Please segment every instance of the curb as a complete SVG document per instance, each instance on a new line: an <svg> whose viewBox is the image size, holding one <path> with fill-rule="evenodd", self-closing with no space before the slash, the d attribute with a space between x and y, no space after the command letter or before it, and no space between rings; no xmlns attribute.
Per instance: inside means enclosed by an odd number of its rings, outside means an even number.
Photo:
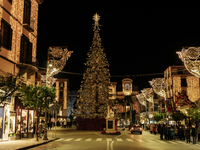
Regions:
<svg viewBox="0 0 200 150"><path fill-rule="evenodd" d="M54 141L58 139L59 139L61 138L58 138L51 140L41 143L29 146L21 148L15 149L18 150L25 150L36 147L41 145L46 144L50 142Z"/></svg>

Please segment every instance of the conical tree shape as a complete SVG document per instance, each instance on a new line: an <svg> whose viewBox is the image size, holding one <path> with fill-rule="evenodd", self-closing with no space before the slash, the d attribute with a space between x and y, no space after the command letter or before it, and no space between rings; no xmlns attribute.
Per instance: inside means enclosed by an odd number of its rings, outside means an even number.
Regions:
<svg viewBox="0 0 200 150"><path fill-rule="evenodd" d="M92 43L92 47L91 45L90 50L88 53L88 57L87 60L85 64L86 66L86 70L84 74L83 75L83 80L82 80L79 92L79 96L77 101L78 111L78 116L84 118L102 118L106 117L107 111L107 105L109 98L109 93L110 77L109 68L108 70L109 65L107 60L106 55L103 51L104 49L102 48L100 35L99 34L99 24L98 22L100 18L100 17L97 13L93 16L94 22L95 20L94 29L94 35Z"/></svg>

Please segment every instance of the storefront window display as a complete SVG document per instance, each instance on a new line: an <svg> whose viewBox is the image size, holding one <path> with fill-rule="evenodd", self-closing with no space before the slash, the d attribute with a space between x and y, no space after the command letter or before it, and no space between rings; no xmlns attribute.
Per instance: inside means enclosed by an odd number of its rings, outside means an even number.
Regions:
<svg viewBox="0 0 200 150"><path fill-rule="evenodd" d="M18 108L17 113L16 130L16 134L20 134L19 138L26 138L33 137L34 129L34 110L31 110Z"/></svg>

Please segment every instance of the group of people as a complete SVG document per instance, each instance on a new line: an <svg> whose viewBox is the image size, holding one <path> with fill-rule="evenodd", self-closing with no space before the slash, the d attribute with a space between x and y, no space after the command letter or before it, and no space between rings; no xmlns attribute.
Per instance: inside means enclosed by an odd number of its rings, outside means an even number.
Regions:
<svg viewBox="0 0 200 150"><path fill-rule="evenodd" d="M164 124L150 124L149 126L148 124L146 128L149 129L151 134L160 134L160 139L163 140L163 139L168 140L178 140L178 139L182 140L186 140L188 144L189 142L190 144L190 139L192 136L193 140L193 144L196 144L197 132L197 128L196 130L195 125L193 125L190 127L186 125L178 125L176 126ZM163 137L164 135L164 139Z"/></svg>

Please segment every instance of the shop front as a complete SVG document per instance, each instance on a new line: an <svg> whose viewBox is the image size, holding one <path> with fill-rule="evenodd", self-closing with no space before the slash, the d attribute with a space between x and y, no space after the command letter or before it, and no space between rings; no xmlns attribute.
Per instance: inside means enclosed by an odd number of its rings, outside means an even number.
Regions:
<svg viewBox="0 0 200 150"><path fill-rule="evenodd" d="M1 106L0 109L0 140L12 140L14 138L15 134L15 114L14 112L10 112L10 105L4 105L6 106Z"/></svg>
<svg viewBox="0 0 200 150"><path fill-rule="evenodd" d="M34 136L35 131L34 116L35 116L34 111L33 109L26 109L23 107L18 107L16 111L17 111L16 128L16 139L27 138L33 138Z"/></svg>

